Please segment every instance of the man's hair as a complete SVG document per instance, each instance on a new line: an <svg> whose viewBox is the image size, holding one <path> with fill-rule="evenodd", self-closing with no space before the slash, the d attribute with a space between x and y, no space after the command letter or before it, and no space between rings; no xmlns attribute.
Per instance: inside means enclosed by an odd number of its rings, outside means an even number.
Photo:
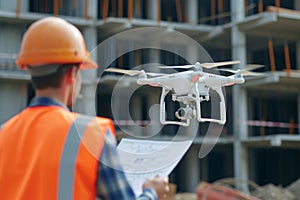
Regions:
<svg viewBox="0 0 300 200"><path fill-rule="evenodd" d="M58 88L61 86L63 77L67 74L67 72L73 68L74 67L76 67L77 71L79 68L79 64L61 64L63 65L59 66L56 72L52 74L48 75L35 77L31 77L31 80L33 85L35 89L56 88Z"/></svg>

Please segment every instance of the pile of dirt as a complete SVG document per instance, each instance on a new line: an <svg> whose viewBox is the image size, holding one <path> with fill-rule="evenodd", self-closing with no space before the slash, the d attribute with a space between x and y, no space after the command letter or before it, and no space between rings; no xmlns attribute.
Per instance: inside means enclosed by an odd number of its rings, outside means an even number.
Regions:
<svg viewBox="0 0 300 200"><path fill-rule="evenodd" d="M267 184L267 185L260 187L257 190L253 191L251 195L256 197L262 200L297 200L297 199L293 193L288 190L278 186L276 186L272 184Z"/></svg>
<svg viewBox="0 0 300 200"><path fill-rule="evenodd" d="M297 180L291 184L287 187L285 188L292 193L296 198L296 200L300 200L300 179Z"/></svg>
<svg viewBox="0 0 300 200"><path fill-rule="evenodd" d="M197 200L197 198L196 194L192 193L178 193L177 195L176 193L175 200Z"/></svg>

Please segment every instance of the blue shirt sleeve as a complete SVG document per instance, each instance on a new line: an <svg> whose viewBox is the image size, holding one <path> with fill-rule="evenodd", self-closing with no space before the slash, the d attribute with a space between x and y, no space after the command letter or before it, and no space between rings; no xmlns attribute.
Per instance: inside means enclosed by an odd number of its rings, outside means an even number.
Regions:
<svg viewBox="0 0 300 200"><path fill-rule="evenodd" d="M106 200L131 200L135 199L140 200L157 200L156 192L152 189L146 188L143 192L139 197L135 197L135 195L131 187L128 182L120 164L117 152L115 143L115 139L111 137L109 133L108 133L105 140L101 155L99 161L97 181L97 197Z"/></svg>

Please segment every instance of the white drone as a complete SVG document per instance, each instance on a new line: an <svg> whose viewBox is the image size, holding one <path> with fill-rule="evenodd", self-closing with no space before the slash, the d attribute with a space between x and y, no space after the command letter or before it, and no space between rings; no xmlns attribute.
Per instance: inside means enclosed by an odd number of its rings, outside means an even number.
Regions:
<svg viewBox="0 0 300 200"><path fill-rule="evenodd" d="M208 63L204 63L200 64L198 61L195 65L173 66L162 66L159 68L170 68L191 69L186 71L169 74L146 72L143 70L127 70L116 68L109 68L104 71L126 74L132 76L139 75L138 77L137 84L144 85L149 85L155 87L162 87L162 93L160 99L160 122L163 124L169 124L186 126L190 126L190 120L195 118L200 122L215 122L221 124L225 124L226 120L226 109L224 96L222 92L222 86L228 86L236 84L241 84L245 82L243 76L254 76L261 75L260 73L252 72L247 70L253 70L262 67L261 65L250 65L245 69L240 70L224 69L218 69L221 71L227 71L235 74L234 75L228 76L217 75L212 73L203 72L202 68L214 68L220 66L237 64L241 63L238 61L226 61L228 62ZM209 93L210 89L215 90L220 98L220 119L204 118L201 114L201 102L210 100ZM172 93L172 100L185 104L180 108L175 112L175 116L182 121L170 121L166 119L165 102L165 96L171 91Z"/></svg>

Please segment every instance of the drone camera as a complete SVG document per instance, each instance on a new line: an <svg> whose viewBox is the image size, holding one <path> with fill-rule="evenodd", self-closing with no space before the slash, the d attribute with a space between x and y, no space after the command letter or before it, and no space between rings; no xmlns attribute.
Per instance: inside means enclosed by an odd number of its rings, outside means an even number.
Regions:
<svg viewBox="0 0 300 200"><path fill-rule="evenodd" d="M192 108L181 108L179 109L177 110L179 111L176 111L175 115L178 119L183 120L192 119L194 116L194 112Z"/></svg>

